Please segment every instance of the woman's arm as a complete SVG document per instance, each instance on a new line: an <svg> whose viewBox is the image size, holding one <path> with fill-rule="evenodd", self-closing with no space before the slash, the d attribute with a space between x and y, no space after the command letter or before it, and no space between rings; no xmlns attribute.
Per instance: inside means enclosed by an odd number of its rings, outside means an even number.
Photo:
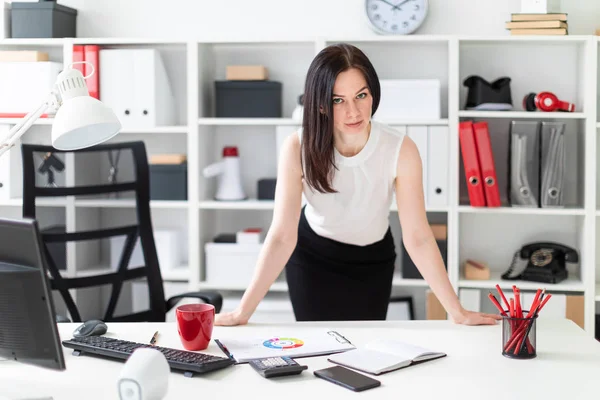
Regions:
<svg viewBox="0 0 600 400"><path fill-rule="evenodd" d="M301 210L302 192L302 176L300 159L300 142L297 134L292 134L284 141L280 153L272 223L267 234L259 256L253 278L249 286L246 290L239 306L234 312L216 315L215 325L234 325L247 323L253 313L285 266L296 245L298 224Z"/></svg>
<svg viewBox="0 0 600 400"><path fill-rule="evenodd" d="M396 183L396 198L404 245L408 253L422 275L453 320L458 323L471 324L492 324L500 317L492 314L473 313L463 308L449 280L442 257L431 229L426 214L423 190L422 169L422 162L416 144L406 135L402 143L398 159Z"/></svg>

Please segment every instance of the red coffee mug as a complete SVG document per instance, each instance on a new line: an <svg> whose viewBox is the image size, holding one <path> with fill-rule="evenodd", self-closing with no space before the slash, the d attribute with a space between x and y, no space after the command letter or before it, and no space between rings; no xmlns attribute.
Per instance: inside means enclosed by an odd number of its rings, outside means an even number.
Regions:
<svg viewBox="0 0 600 400"><path fill-rule="evenodd" d="M176 314L178 331L182 344L186 350L195 351L206 349L211 339L215 316L215 309L213 305L207 304L187 304L176 307Z"/></svg>

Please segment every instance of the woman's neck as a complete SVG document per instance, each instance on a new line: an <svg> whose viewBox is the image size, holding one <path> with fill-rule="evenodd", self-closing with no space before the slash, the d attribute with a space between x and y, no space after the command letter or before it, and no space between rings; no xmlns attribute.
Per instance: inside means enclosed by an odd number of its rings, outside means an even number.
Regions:
<svg viewBox="0 0 600 400"><path fill-rule="evenodd" d="M347 157L351 157L357 155L364 147L369 139L371 127L371 123L369 123L366 130L359 134L346 134L340 131L334 131L334 146L342 156Z"/></svg>

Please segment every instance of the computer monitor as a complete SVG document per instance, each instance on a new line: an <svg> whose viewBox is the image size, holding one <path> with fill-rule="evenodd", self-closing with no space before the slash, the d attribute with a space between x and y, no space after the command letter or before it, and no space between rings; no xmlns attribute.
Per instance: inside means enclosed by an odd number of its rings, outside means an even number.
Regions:
<svg viewBox="0 0 600 400"><path fill-rule="evenodd" d="M66 368L55 318L54 306L48 278L46 274L46 260L37 221L29 219L16 220L0 218L0 357L48 368L62 370Z"/></svg>

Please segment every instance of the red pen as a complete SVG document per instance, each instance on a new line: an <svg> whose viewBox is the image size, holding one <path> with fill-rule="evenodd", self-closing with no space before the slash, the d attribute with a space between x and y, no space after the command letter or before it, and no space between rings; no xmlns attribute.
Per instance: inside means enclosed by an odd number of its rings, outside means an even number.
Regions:
<svg viewBox="0 0 600 400"><path fill-rule="evenodd" d="M506 298L499 284L496 284L496 288L503 301L506 306L506 309L509 309L509 303Z"/></svg>
<svg viewBox="0 0 600 400"><path fill-rule="evenodd" d="M504 310L502 308L500 304L493 294L490 292L488 296L492 302L496 307L502 315L508 317L508 316Z"/></svg>

